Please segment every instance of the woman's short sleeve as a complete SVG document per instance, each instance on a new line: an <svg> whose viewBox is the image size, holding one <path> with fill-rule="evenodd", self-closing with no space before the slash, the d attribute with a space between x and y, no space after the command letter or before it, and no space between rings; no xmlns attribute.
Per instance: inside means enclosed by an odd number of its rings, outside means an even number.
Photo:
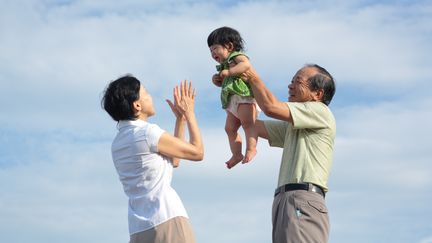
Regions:
<svg viewBox="0 0 432 243"><path fill-rule="evenodd" d="M155 124L150 124L147 131L147 141L149 148L151 152L158 152L158 143L161 136L165 131Z"/></svg>

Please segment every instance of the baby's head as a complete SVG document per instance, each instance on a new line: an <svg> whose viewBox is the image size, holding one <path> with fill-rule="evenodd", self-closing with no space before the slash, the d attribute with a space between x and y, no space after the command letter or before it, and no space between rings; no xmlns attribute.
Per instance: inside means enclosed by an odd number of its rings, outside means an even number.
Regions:
<svg viewBox="0 0 432 243"><path fill-rule="evenodd" d="M243 51L244 47L244 42L239 32L236 30L232 28L228 27L221 27L211 32L207 39L207 42L209 47L215 44L218 44L227 47L231 42L233 50L231 51Z"/></svg>
<svg viewBox="0 0 432 243"><path fill-rule="evenodd" d="M226 49L229 55L232 51L244 51L244 42L239 32L233 28L227 27L221 27L211 32L207 39L208 46L210 49L213 58L220 63L224 61L228 56L221 54L217 55L218 50L214 50L220 48Z"/></svg>

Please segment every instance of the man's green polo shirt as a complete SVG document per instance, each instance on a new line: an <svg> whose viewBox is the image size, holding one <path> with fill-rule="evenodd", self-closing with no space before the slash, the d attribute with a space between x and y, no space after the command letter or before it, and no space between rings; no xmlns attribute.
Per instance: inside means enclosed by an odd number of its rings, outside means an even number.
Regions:
<svg viewBox="0 0 432 243"><path fill-rule="evenodd" d="M264 121L265 127L269 135L269 142L270 146L281 147L283 151L278 182L278 187L288 183L295 183L306 182L315 184L322 187L326 191L328 191L327 183L333 159L333 149L336 130L335 118L329 108L321 102L306 102L302 103L294 102L286 102L287 105L290 110L293 121L293 124L284 121L272 120Z"/></svg>

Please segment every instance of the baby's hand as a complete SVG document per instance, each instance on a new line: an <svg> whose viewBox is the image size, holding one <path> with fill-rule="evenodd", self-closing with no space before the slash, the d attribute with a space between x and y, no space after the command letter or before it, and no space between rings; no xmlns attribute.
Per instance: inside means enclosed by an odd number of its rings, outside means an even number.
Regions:
<svg viewBox="0 0 432 243"><path fill-rule="evenodd" d="M217 87L221 87L222 86L223 78L221 78L219 74L214 74L212 78L212 80L213 84L217 86Z"/></svg>
<svg viewBox="0 0 432 243"><path fill-rule="evenodd" d="M227 69L223 70L219 73L219 76L223 79L229 76L229 70L225 70Z"/></svg>

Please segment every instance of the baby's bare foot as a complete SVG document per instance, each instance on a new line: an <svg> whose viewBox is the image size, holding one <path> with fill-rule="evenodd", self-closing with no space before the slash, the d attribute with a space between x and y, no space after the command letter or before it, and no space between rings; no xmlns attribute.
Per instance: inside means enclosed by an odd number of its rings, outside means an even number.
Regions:
<svg viewBox="0 0 432 243"><path fill-rule="evenodd" d="M242 162L244 164L250 162L255 156L257 152L257 150L255 149L248 149L246 152L246 153Z"/></svg>
<svg viewBox="0 0 432 243"><path fill-rule="evenodd" d="M232 156L226 163L227 168L230 169L240 162L241 161L243 160L243 156L242 154L238 154L236 155L232 155Z"/></svg>

